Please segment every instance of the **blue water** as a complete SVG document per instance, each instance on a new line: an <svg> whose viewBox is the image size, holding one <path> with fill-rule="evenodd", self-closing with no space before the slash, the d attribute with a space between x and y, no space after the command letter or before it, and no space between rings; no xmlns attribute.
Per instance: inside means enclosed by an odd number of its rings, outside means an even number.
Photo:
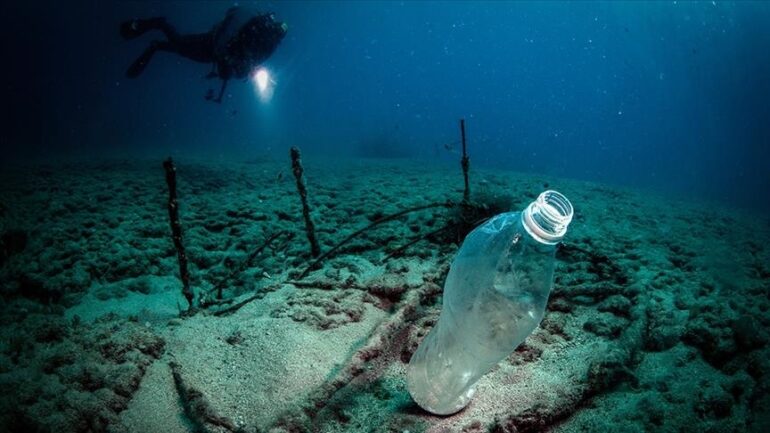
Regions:
<svg viewBox="0 0 770 433"><path fill-rule="evenodd" d="M752 209L768 209L770 193L770 2L541 3L303 2L241 3L272 11L290 26L288 36L266 64L276 82L271 99L260 98L251 82L232 83L222 105L204 101L203 95L219 83L202 79L210 67L167 54L159 53L141 77L132 81L123 77L126 68L153 36L127 42L118 36L118 22L131 17L166 16L182 32L207 31L233 3L219 2L17 2L2 5L4 96L0 141L8 160L91 156L114 157L184 155L250 156L272 154L285 158L289 145L299 145L306 154L421 158L448 164L457 164L458 118L466 118L472 167L495 167L651 189L685 198L715 200Z"/></svg>

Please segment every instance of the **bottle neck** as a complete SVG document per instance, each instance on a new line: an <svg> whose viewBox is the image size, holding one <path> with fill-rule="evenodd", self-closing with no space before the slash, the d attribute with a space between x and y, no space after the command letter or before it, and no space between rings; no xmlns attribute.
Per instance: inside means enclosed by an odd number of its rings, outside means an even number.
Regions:
<svg viewBox="0 0 770 433"><path fill-rule="evenodd" d="M567 198L557 191L549 190L540 194L537 199L530 204L521 214L522 224L530 235L538 242L549 245L553 245L559 242L565 234L573 216L573 207Z"/></svg>

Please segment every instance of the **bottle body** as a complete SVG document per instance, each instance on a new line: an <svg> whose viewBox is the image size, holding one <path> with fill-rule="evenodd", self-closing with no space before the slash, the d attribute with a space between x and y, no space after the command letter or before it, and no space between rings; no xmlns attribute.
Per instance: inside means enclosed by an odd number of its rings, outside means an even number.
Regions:
<svg viewBox="0 0 770 433"><path fill-rule="evenodd" d="M515 349L539 324L543 317L553 278L556 242L544 243L527 230L525 214L521 212L511 212L498 215L477 228L468 235L452 265L445 284L442 312L437 323L412 356L407 372L407 386L414 400L424 409L436 414L445 415L457 412L468 404L475 391L475 385L481 377Z"/></svg>

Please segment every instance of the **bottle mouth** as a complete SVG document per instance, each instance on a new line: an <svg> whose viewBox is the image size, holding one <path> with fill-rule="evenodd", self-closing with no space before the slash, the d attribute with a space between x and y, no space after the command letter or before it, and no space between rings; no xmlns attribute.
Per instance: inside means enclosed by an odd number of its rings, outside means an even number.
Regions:
<svg viewBox="0 0 770 433"><path fill-rule="evenodd" d="M522 221L523 225L529 234L537 241L546 244L552 245L557 243L562 239L573 216L573 207L569 200L562 194L553 190L547 190L539 195L537 199L530 204L522 213Z"/></svg>

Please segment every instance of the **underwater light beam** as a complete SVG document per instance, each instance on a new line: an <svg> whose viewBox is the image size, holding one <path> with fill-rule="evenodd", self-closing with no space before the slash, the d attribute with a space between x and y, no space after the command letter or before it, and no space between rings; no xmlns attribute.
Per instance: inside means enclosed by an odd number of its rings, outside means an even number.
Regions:
<svg viewBox="0 0 770 433"><path fill-rule="evenodd" d="M261 100L265 101L269 100L272 96L273 90L273 86L275 83L272 79L268 70L265 68L260 67L253 72L252 77L252 81L255 85Z"/></svg>
<svg viewBox="0 0 770 433"><path fill-rule="evenodd" d="M269 74L266 69L262 68L257 71L254 76L254 79L257 85L260 92L264 92L266 90L269 83Z"/></svg>

